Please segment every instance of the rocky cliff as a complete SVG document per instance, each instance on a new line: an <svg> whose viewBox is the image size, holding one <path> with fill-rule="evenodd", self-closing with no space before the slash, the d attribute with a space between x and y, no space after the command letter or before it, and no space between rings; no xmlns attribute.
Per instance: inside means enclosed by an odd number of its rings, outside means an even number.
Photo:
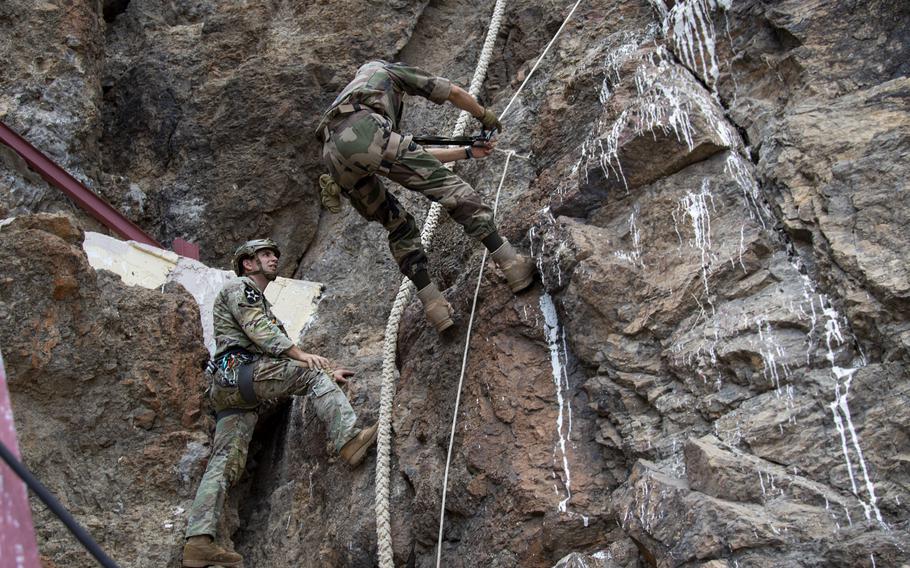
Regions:
<svg viewBox="0 0 910 568"><path fill-rule="evenodd" d="M899 0L860 2L645 0L583 3L510 112L495 155L457 170L493 202L508 151L513 152L498 206L502 232L537 260L541 277L532 291L513 297L495 269L484 271L466 371L449 483L442 557L444 566L546 567L733 566L901 566L910 562L910 375L910 287L907 177L910 159L910 6ZM2 118L165 243L178 236L201 244L204 261L223 266L237 241L270 234L284 246L283 273L326 283L317 324L301 339L305 348L346 362L359 372L350 396L367 421L377 416L383 329L399 280L380 227L365 224L349 206L336 216L320 211L314 182L321 171L312 131L321 110L366 58L401 59L468 84L493 6L466 0L373 3L45 1L0 4L3 41ZM210 424L201 405L203 347L192 301L182 290L140 291L89 269L78 248L79 228L92 224L6 153L0 167L0 208L20 218L0 229L0 244L8 265L0 292L0 331L24 458L124 567L178 566L185 510L205 463ZM333 461L304 401L297 401L260 427L245 479L234 493L223 531L252 566L374 566L376 559L373 464L354 472ZM441 487L467 326L482 250L447 219L430 253L433 271L459 315L458 332L440 339L414 303L400 326L392 448L392 525L396 566L435 566ZM492 108L503 109L570 9L551 0L509 2L482 97ZM92 566L91 560L36 503L40 545L49 566ZM457 113L416 100L406 113L406 131L450 133ZM411 211L425 211L423 200L401 196ZM75 219L29 215L62 210Z"/></svg>

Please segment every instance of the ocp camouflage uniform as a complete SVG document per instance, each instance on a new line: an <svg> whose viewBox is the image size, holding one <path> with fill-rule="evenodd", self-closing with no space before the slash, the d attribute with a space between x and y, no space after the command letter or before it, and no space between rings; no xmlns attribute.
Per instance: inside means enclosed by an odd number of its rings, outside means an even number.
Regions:
<svg viewBox="0 0 910 568"><path fill-rule="evenodd" d="M186 536L209 535L215 537L218 519L222 511L227 489L237 482L245 467L248 449L260 411L266 405L296 395L308 395L317 415L325 425L328 436L337 452L360 431L354 426L357 417L345 395L327 372L319 369L309 369L300 362L280 355L293 345L282 324L272 313L271 305L249 277L241 277L226 284L215 300L213 313L216 348L215 362L218 368L213 377L211 399L218 416L211 456L190 511ZM252 384L258 402L248 402L241 394L237 379L243 361L252 366Z"/></svg>
<svg viewBox="0 0 910 568"><path fill-rule="evenodd" d="M317 131L323 142L323 160L330 173L357 211L367 220L380 222L389 233L390 249L403 274L409 277L427 268L427 259L420 241L420 234L414 219L386 189L376 175L382 175L441 204L455 221L462 225L469 236L481 240L495 232L492 210L483 203L473 188L420 146L397 133L403 109L402 94L421 96L437 104L445 103L452 89L449 80L431 75L421 69L398 63L372 61L362 66L351 83L347 85L323 116Z"/></svg>

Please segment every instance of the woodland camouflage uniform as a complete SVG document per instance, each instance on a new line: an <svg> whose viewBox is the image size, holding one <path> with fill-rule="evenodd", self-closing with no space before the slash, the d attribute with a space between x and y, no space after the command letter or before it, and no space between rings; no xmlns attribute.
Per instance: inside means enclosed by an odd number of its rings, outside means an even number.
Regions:
<svg viewBox="0 0 910 568"><path fill-rule="evenodd" d="M294 345L281 323L272 312L270 304L251 278L241 277L227 283L216 298L213 313L216 344L215 362L217 369L213 377L211 399L218 416L211 457L190 511L186 537L201 535L215 536L227 489L238 481L244 469L249 445L263 403L278 401L296 395L308 395L318 417L324 422L328 436L337 452L360 431L354 427L357 417L346 397L327 371L312 369L281 354ZM238 377L244 365L252 365L252 384L256 402L245 399L238 384Z"/></svg>
<svg viewBox="0 0 910 568"><path fill-rule="evenodd" d="M420 242L420 233L414 219L386 189L376 175L382 175L441 204L455 221L462 225L469 236L481 240L496 232L491 209L483 203L473 188L409 138L397 133L402 114L404 94L420 96L440 105L450 97L451 85L448 79L434 76L418 68L399 63L372 61L360 67L352 82L346 86L322 118L316 134L323 140L323 160L331 175L360 214L368 220L381 222L388 232L391 251L403 274L412 278L418 271L427 269L427 259Z"/></svg>

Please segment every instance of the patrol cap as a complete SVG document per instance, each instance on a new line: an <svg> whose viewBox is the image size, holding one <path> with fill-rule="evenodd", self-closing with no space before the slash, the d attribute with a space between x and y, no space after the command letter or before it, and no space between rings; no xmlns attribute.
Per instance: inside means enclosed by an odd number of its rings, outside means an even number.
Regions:
<svg viewBox="0 0 910 568"><path fill-rule="evenodd" d="M276 257L280 258L281 252L276 242L271 239L254 239L244 243L235 251L232 261L232 267L237 275L241 277L243 270L242 265L242 261L247 258L253 257L258 252L262 250L271 250L275 253Z"/></svg>

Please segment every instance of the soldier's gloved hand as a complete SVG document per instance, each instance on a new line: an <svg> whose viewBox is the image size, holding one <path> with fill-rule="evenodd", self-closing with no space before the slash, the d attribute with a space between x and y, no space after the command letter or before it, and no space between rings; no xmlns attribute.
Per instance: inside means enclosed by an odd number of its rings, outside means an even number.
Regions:
<svg viewBox="0 0 910 568"><path fill-rule="evenodd" d="M482 116L476 117L481 123L484 129L490 131L495 129L502 133L503 128L501 123L495 113L490 108L484 107L484 111Z"/></svg>

